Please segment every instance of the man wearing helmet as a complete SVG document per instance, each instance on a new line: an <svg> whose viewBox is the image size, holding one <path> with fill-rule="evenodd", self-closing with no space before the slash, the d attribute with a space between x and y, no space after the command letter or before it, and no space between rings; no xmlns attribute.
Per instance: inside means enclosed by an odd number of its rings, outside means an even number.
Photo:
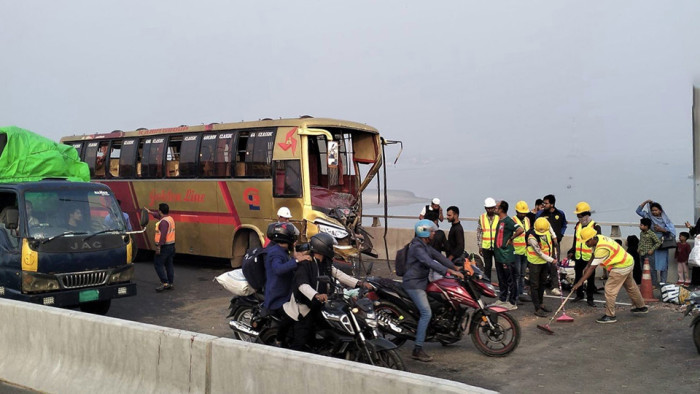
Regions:
<svg viewBox="0 0 700 394"><path fill-rule="evenodd" d="M545 317L551 310L544 305L544 298L545 282L549 271L548 264L557 264L556 255L556 251L554 242L555 236L551 230L550 222L545 218L542 217L535 220L534 226L527 233L527 257L529 265L530 291L531 296L535 309L534 315L541 317Z"/></svg>
<svg viewBox="0 0 700 394"><path fill-rule="evenodd" d="M517 286L517 294L521 302L530 302L532 300L524 295L524 278L526 273L528 261L527 260L527 248L526 233L531 229L531 222L528 216L530 212L528 205L525 201L522 200L517 202L515 207L516 215L512 217L513 221L518 225L523 228L523 232L518 235L513 239L513 243L515 258L514 272Z"/></svg>
<svg viewBox="0 0 700 394"><path fill-rule="evenodd" d="M444 276L448 273L463 279L463 274L457 270L453 263L440 253L428 245L430 241L434 236L437 226L432 221L423 219L417 222L414 228L416 235L410 244L406 261L406 271L403 277L403 288L413 301L420 313L415 342L415 346L412 353L412 358L426 362L431 361L432 357L426 354L422 348L431 316L431 310L425 289L428 284L428 279L431 269Z"/></svg>
<svg viewBox="0 0 700 394"><path fill-rule="evenodd" d="M625 288L634 306L630 311L635 314L643 314L648 313L648 307L646 307L640 291L633 278L634 259L617 243L612 239L599 234L592 228L583 228L581 232L581 239L593 252L593 257L583 272L582 278L574 284L573 290L576 290L582 286L584 281L594 274L595 270L599 265L608 271L609 277L605 285L605 294L606 298L605 315L597 320L598 323L616 323L615 308L615 301L621 287Z"/></svg>
<svg viewBox="0 0 700 394"><path fill-rule="evenodd" d="M300 263L294 276L293 292L283 308L286 313L294 322L294 338L290 348L296 350L305 350L307 344L313 337L315 323L321 319L320 315L321 307L328 299L328 294L335 292L334 283L324 283L318 280L320 276L336 277L341 284L350 287L355 287L362 285L368 288L373 287L369 284L352 277L335 268L332 264L335 253L333 247L337 242L331 235L324 233L319 233L310 238L310 255L308 260Z"/></svg>
<svg viewBox="0 0 700 394"><path fill-rule="evenodd" d="M578 219L577 223L574 230L574 242L567 255L569 259L575 260L575 283L580 280L586 267L592 256L592 249L585 244L581 238L581 231L585 228L593 228L599 235L602 229L591 218L591 208L588 203L582 201L577 204L575 208L575 213ZM588 305L595 308L593 295L596 289L595 282L595 275L591 275L587 282L585 292ZM579 288L576 293L576 296L573 302L581 301L584 297L584 293L583 288Z"/></svg>
<svg viewBox="0 0 700 394"><path fill-rule="evenodd" d="M289 223L293 229L295 233L296 236L298 237L300 233L298 229L291 223L290 224L290 220L292 217L290 210L286 207L282 207L278 210L277 214L278 218L277 223Z"/></svg>
<svg viewBox="0 0 700 394"><path fill-rule="evenodd" d="M440 200L437 198L433 198L430 205L427 205L424 207L419 215L419 220L426 219L433 221L438 221L442 222L444 219L442 208L440 205Z"/></svg>
<svg viewBox="0 0 700 394"><path fill-rule="evenodd" d="M494 253L496 229L499 219L496 214L496 201L490 197L485 199L484 205L485 212L479 216L476 235L479 248L479 253L482 257L484 262L484 274L490 279L492 274L492 270L494 259Z"/></svg>

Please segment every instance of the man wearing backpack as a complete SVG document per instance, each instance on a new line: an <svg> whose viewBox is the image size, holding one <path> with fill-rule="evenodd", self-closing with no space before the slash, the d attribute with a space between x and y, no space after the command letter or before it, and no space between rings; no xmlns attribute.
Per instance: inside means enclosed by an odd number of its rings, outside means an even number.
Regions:
<svg viewBox="0 0 700 394"><path fill-rule="evenodd" d="M432 221L423 219L417 222L414 228L416 237L411 241L408 251L406 262L406 271L403 277L403 287L413 301L420 313L415 342L415 346L412 353L412 358L425 362L432 361L432 357L426 354L422 348L431 316L431 310L426 291L429 275L431 269L444 276L449 273L460 278L464 277L462 273L458 271L453 263L440 253L430 246L428 244L434 236L438 226Z"/></svg>

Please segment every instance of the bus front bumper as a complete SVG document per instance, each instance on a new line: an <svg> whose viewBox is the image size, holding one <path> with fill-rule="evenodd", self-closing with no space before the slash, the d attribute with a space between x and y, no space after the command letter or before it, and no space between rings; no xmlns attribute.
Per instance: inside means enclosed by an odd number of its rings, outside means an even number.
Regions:
<svg viewBox="0 0 700 394"><path fill-rule="evenodd" d="M24 294L11 289L5 288L5 292L4 297L21 301L50 306L65 307L78 306L84 303L107 300L132 296L136 295L136 283L119 283L90 288L63 290L52 292L29 294Z"/></svg>

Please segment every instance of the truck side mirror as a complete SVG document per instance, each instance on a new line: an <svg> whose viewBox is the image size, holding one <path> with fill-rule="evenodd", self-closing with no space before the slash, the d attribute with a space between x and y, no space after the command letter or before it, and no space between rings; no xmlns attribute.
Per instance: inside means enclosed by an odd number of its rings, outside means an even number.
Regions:
<svg viewBox="0 0 700 394"><path fill-rule="evenodd" d="M140 220L140 224L142 228L145 228L149 221L149 214L147 210L145 208L141 208Z"/></svg>
<svg viewBox="0 0 700 394"><path fill-rule="evenodd" d="M12 230L16 230L18 227L19 217L19 213L17 208L4 208L5 220L5 228Z"/></svg>

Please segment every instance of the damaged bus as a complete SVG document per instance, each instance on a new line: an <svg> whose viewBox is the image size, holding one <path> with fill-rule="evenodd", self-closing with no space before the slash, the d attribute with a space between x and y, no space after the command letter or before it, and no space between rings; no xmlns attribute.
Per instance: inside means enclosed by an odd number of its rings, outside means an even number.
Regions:
<svg viewBox="0 0 700 394"><path fill-rule="evenodd" d="M289 207L293 217L292 221L299 229L302 242L319 232L328 233L337 239L336 260L356 266L361 253L373 255L371 241L361 226L362 202L361 194L382 166L382 140L376 128L354 122L305 116L300 118L188 126L82 135L61 138L61 142L76 148L82 160L88 164L92 180L109 186L122 203L122 209L135 220L141 207L155 207L162 202L169 204L171 214L177 223L176 251L180 253L230 259L232 267L238 267L246 249L264 244L266 227L275 220L279 207ZM154 250L152 228L143 236L137 237L138 248Z"/></svg>

